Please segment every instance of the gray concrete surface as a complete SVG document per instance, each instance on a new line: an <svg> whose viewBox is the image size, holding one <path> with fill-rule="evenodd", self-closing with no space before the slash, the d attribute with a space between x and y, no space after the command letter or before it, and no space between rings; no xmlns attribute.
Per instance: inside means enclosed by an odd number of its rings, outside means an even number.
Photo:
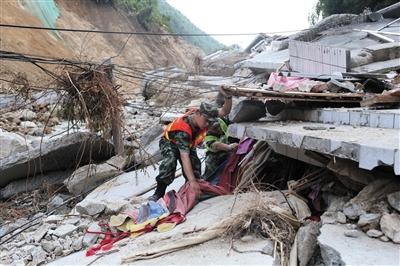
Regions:
<svg viewBox="0 0 400 266"><path fill-rule="evenodd" d="M359 167L365 169L370 170L377 166L382 165L393 166L395 174L400 174L400 131L396 129L368 128L364 127L356 127L345 125L332 125L320 123L316 123L293 121L286 121L284 122L261 122L233 124L229 126L229 134L234 137L240 138L247 136L259 140L263 140L272 143L277 143L296 148L314 151L330 155L353 160L359 162Z"/></svg>

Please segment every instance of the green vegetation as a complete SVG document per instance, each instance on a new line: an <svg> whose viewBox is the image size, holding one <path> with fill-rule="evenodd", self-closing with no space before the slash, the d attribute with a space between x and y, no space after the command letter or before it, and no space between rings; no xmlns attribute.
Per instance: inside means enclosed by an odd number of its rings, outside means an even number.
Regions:
<svg viewBox="0 0 400 266"><path fill-rule="evenodd" d="M176 9L170 5L164 0L159 0L158 3L160 12L165 16L169 17L169 27L171 32L176 33L190 33L203 34L205 33L198 28L180 12ZM208 36L182 36L186 41L200 48L207 54L211 53L224 48L224 45L220 43L213 38Z"/></svg>
<svg viewBox="0 0 400 266"><path fill-rule="evenodd" d="M169 29L169 19L167 16L160 13L157 0L113 0L116 4L124 7L131 12L137 17L138 21L146 30L150 30L152 25L156 25Z"/></svg>
<svg viewBox="0 0 400 266"><path fill-rule="evenodd" d="M364 10L369 9L372 11L376 11L383 8L398 2L398 0L378 0L380 1L374 0L319 0L315 7L313 12L309 15L309 20L311 24L315 24L319 18L324 18L333 14L341 14L343 13L358 14L362 13Z"/></svg>

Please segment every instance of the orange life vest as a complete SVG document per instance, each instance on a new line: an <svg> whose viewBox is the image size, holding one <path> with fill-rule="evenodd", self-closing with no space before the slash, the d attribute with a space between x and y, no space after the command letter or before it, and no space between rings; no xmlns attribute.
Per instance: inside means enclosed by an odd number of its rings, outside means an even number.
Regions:
<svg viewBox="0 0 400 266"><path fill-rule="evenodd" d="M205 137L207 132L207 128L200 131L197 135L193 141L192 130L190 126L187 122L184 121L184 118L197 111L197 109L192 109L186 113L182 116L176 119L172 122L165 128L163 136L168 140L173 141L171 142L176 143L175 140L169 138L169 132L178 131L182 131L186 133L190 136L191 141L190 147L192 148L196 147L201 144Z"/></svg>

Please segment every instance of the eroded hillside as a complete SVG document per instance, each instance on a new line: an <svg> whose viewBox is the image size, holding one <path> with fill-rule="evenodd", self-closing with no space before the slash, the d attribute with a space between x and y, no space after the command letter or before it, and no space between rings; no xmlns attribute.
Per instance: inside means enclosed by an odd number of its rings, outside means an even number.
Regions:
<svg viewBox="0 0 400 266"><path fill-rule="evenodd" d="M1 50L41 56L71 59L76 60L101 62L111 57L113 62L117 64L132 66L137 69L135 75L140 76L143 71L154 68L175 65L189 69L191 68L194 56L203 54L200 50L188 44L179 37L163 36L148 36L69 32L59 31L55 34L45 30L37 30L0 27L0 44ZM89 0L58 0L54 2L59 14L54 26L58 28L88 29L93 30L137 32L145 32L134 16L130 16L110 3L101 3ZM30 11L25 1L2 1L0 23L21 25L44 26L41 20ZM43 85L48 76L37 67L30 63L25 63L2 60L0 73L26 73L28 80L38 82ZM132 80L128 82L120 81L126 91L134 92L137 84L141 80ZM46 68L54 69L54 66L46 65ZM163 29L155 29L159 32L163 32Z"/></svg>

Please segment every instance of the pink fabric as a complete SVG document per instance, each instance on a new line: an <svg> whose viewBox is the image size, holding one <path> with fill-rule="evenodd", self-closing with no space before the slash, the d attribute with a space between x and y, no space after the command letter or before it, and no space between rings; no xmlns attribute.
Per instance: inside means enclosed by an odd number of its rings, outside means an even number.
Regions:
<svg viewBox="0 0 400 266"><path fill-rule="evenodd" d="M175 209L171 212L180 214L185 215L196 205L197 201L197 196L195 192L189 184L190 183L185 183L178 191L173 193L175 198ZM223 195L230 194L230 191L225 188L218 186L213 185L206 181L202 180L198 180L199 187L202 193L208 193L216 195ZM168 192L163 199L168 207L171 202L170 196Z"/></svg>
<svg viewBox="0 0 400 266"><path fill-rule="evenodd" d="M279 76L279 73L275 72L273 72L272 74L271 72L267 85L272 88L273 88L275 84L278 84L283 86L285 91L289 91L294 90L298 87L300 83L309 79L298 77L293 77Z"/></svg>
<svg viewBox="0 0 400 266"><path fill-rule="evenodd" d="M246 138L242 140L239 142L238 150L237 148L236 154L240 155L245 154L247 154L250 150L252 146L253 142L254 143L253 139L249 138Z"/></svg>

